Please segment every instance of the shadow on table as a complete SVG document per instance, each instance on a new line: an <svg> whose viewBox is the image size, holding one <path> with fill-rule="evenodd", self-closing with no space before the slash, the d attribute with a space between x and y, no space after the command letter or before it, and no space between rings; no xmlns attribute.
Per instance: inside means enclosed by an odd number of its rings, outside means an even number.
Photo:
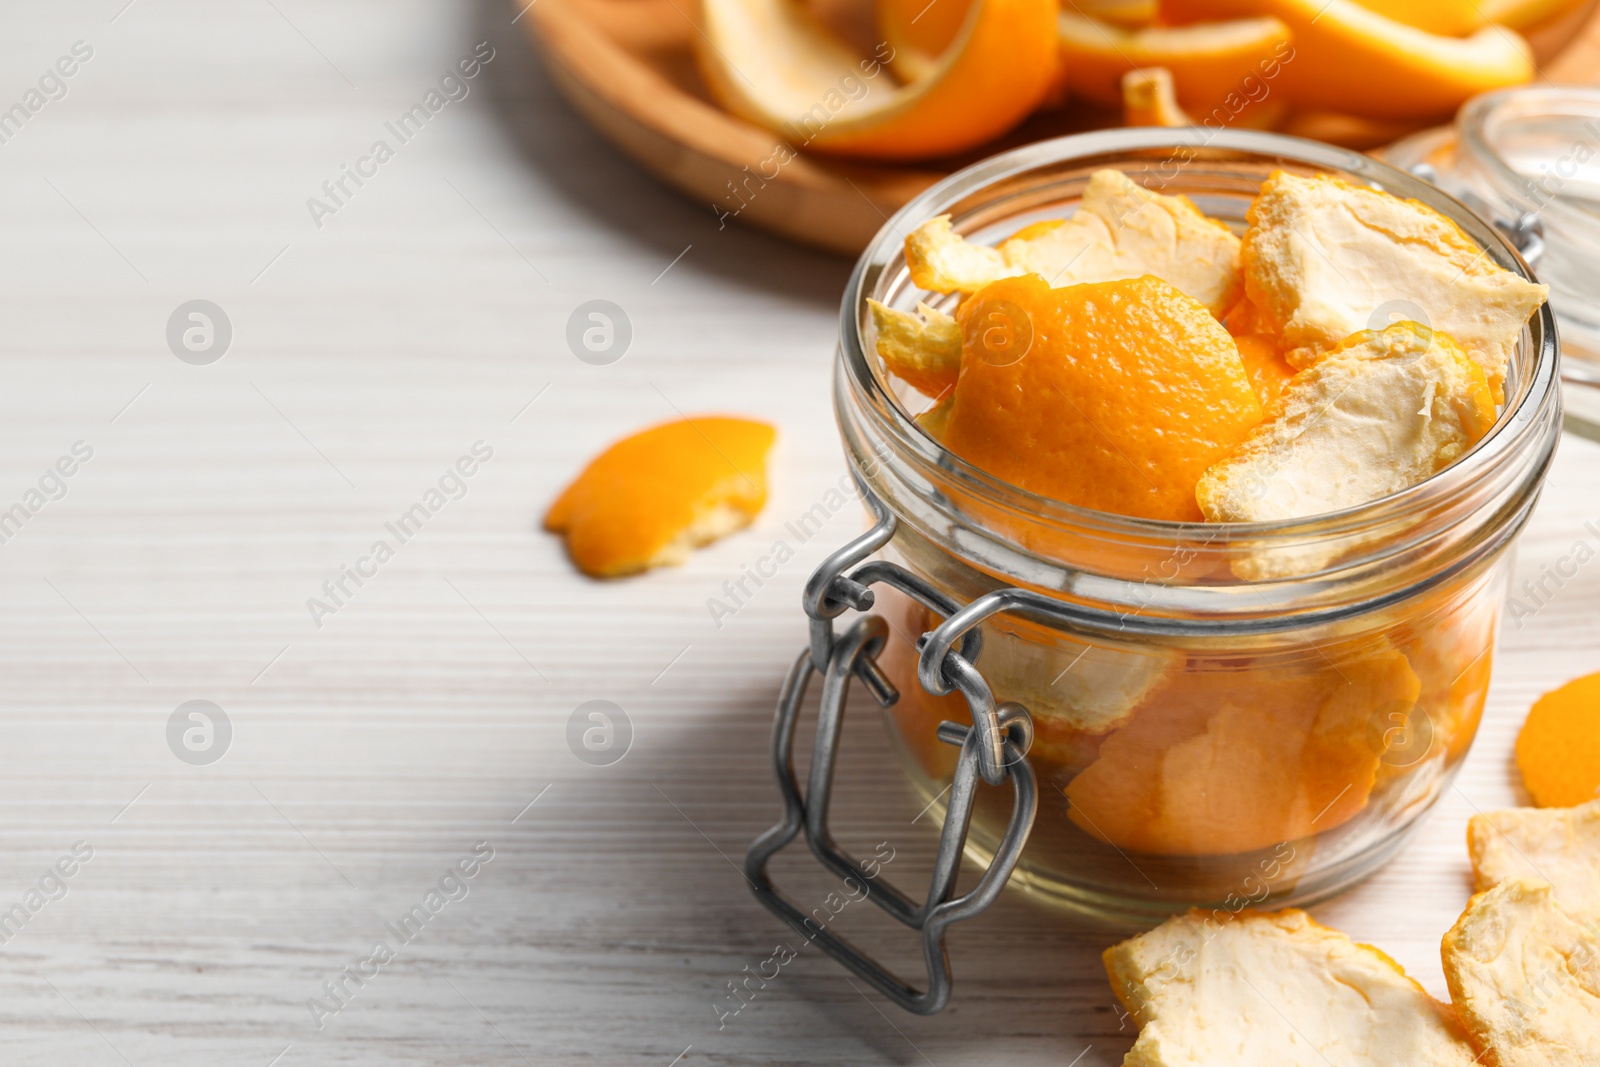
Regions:
<svg viewBox="0 0 1600 1067"><path fill-rule="evenodd" d="M953 1000L942 1014L925 1018L906 1014L787 928L754 899L741 868L748 844L778 819L780 808L769 756L771 710L778 679L750 671L734 691L722 687L694 720L651 724L648 707L639 707L634 744L610 795L637 797L632 813L646 824L627 831L636 848L624 863L630 883L655 899L639 904L653 917L654 951L683 956L699 965L681 981L686 1044L699 1032L695 1049L733 1062L944 1063L951 1060L1062 1063L1118 1065L1134 1034L1132 1021L1123 1024L1098 956L1116 936L1074 928L1066 916L1010 890L985 914L954 929L947 940L956 978ZM846 717L830 821L838 841L859 858L893 851L881 875L918 900L926 891L939 826L904 778L875 704L854 700ZM841 909L833 927L920 988L926 983L914 935L864 900ZM803 908L821 904L840 884L821 871L800 838L771 864L778 886ZM744 1006L727 988L753 971L781 971ZM808 764L817 684L813 681L812 707L801 720L797 758L802 777ZM794 961L781 967L769 962L783 943L798 951ZM961 878L963 891L977 879L970 865Z"/></svg>
<svg viewBox="0 0 1600 1067"><path fill-rule="evenodd" d="M852 264L848 260L787 243L733 222L721 230L711 205L691 201L641 169L586 124L554 87L533 50L523 23L511 24L515 8L506 0L476 0L478 34L496 49L495 61L484 69L485 88L494 113L530 169L535 171L576 210L631 240L655 245L665 265L692 243L694 267L742 284L751 284L829 306L838 302Z"/></svg>

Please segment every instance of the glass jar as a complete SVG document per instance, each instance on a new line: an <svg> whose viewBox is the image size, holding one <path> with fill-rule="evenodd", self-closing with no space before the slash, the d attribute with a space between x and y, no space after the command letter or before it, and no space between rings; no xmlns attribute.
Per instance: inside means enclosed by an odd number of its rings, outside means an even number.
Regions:
<svg viewBox="0 0 1600 1067"><path fill-rule="evenodd" d="M1529 268L1496 230L1427 182L1365 156L1299 139L1256 133L1124 128L1043 142L992 158L948 178L906 206L878 235L855 267L844 301L834 405L854 474L898 522L883 554L959 604L1010 587L1041 594L1060 610L1012 609L984 621L977 667L999 700L1021 703L1033 716L1033 743L1026 756L1039 783L1038 815L1012 881L1038 896L1119 925L1146 926L1189 906L1223 909L1309 903L1345 888L1390 858L1448 785L1471 745L1483 708L1514 539L1533 506L1560 433L1556 332L1547 306L1532 319L1515 348L1499 422L1470 453L1443 472L1393 497L1317 518L1265 524L1184 524L1108 515L1046 499L996 479L943 449L915 420L928 401L888 376L865 346L868 297L907 311L930 295L913 287L903 257L903 237L926 219L948 213L957 232L990 245L1029 222L1069 215L1094 169L1116 167L1156 192L1187 195L1207 214L1242 232L1248 203L1273 169L1333 174L1421 201L1455 221L1499 266L1531 278ZM887 588L876 602L892 633L877 661L901 695L886 715L906 772L929 804L939 805L958 750L936 740L940 721L970 718L961 696L933 696L918 683L916 639L944 619ZM1007 789L983 787L974 810L967 854L987 865L1005 829L1011 802Z"/></svg>
<svg viewBox="0 0 1600 1067"><path fill-rule="evenodd" d="M1600 441L1600 232L1600 88L1541 86L1502 90L1477 96L1462 107L1454 124L1417 133L1381 150L1383 160L1431 181L1506 231L1551 288L1550 302L1560 327L1563 355L1562 375L1568 383L1566 399L1567 429Z"/></svg>
<svg viewBox="0 0 1600 1067"><path fill-rule="evenodd" d="M1571 87L1527 87L1484 94L1463 105L1454 124L1415 134L1382 150L1384 160L1424 177L1509 230L1531 230L1536 220L1540 273L1550 288L1568 352L1589 362L1600 361L1600 306L1594 299L1600 288L1600 90ZM1600 381L1600 363L1576 368Z"/></svg>

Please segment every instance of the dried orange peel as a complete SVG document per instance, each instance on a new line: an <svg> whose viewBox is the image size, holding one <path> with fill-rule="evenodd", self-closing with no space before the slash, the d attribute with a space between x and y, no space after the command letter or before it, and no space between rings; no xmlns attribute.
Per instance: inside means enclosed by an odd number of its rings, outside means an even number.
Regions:
<svg viewBox="0 0 1600 1067"><path fill-rule="evenodd" d="M944 439L945 447L987 472L1033 492L1076 505L1124 515L1180 521L1200 519L1192 489L1201 472L1236 446L1261 420L1261 409L1231 337L1203 305L1155 277L1052 288L1036 274L995 282L968 299L957 314L964 336L962 364Z"/></svg>
<svg viewBox="0 0 1600 1067"><path fill-rule="evenodd" d="M1153 26L1130 31L1076 12L1069 6L1062 10L1058 25L1063 57L1063 75L1072 94L1111 108L1123 103L1121 79L1130 70L1165 68L1171 72L1178 101L1193 115L1206 115L1236 98L1228 113L1228 126L1241 123L1234 116L1245 111L1251 97L1264 102L1270 97L1270 84L1278 74L1286 57L1294 54L1288 27L1275 17L1256 17L1183 26Z"/></svg>
<svg viewBox="0 0 1600 1067"><path fill-rule="evenodd" d="M1423 480L1459 458L1491 428L1497 415L1482 369L1446 336L1406 321L1384 330L1357 333L1311 368L1289 379L1266 421L1237 450L1204 473L1197 485L1198 504L1211 522L1287 520L1336 511L1395 493Z"/></svg>
<svg viewBox="0 0 1600 1067"><path fill-rule="evenodd" d="M1600 673L1583 676L1541 697L1532 707L1516 743L1516 758L1525 786L1540 807L1570 807L1600 798Z"/></svg>
<svg viewBox="0 0 1600 1067"><path fill-rule="evenodd" d="M701 0L701 31L694 38L699 69L714 98L731 112L783 136L793 148L882 159L908 160L944 155L980 145L1016 125L1040 104L1057 82L1059 57L1055 42L1056 0L974 0L951 44L923 74L902 87L891 84L883 68L895 55L887 41L872 56L863 57L832 35L795 0Z"/></svg>
<svg viewBox="0 0 1600 1067"><path fill-rule="evenodd" d="M1339 826L1365 808L1381 758L1368 738L1370 720L1378 709L1415 703L1420 682L1401 652L1385 647L1369 655L1333 664L1241 670L1192 670L1173 673L1147 695L1127 724L1102 743L1097 761L1065 787L1072 820L1095 837L1126 849L1164 855L1218 855L1267 848Z"/></svg>
<svg viewBox="0 0 1600 1067"><path fill-rule="evenodd" d="M1372 11L1353 0L1162 0L1162 18L1179 25L1227 18L1272 17L1284 23L1292 34L1293 54L1273 82L1297 107L1347 111L1374 118L1443 118L1475 94L1530 82L1534 73L1530 48L1517 34L1500 26L1485 26L1465 38L1430 33Z"/></svg>
<svg viewBox="0 0 1600 1067"><path fill-rule="evenodd" d="M1310 1067L1351 1067L1384 1064L1402 1067L1475 1067L1477 1062L1450 1007L1434 1000L1397 962L1373 946L1361 944L1293 909L1268 914L1240 907L1257 883L1292 884L1282 861L1270 859L1260 863L1274 875L1247 875L1252 885L1236 889L1228 907L1194 911L1170 919L1160 927L1106 950L1102 957L1114 991L1142 1030L1123 1063L1127 1067Z"/></svg>
<svg viewBox="0 0 1600 1067"><path fill-rule="evenodd" d="M1277 170L1269 178L1246 214L1249 222L1240 253L1248 299L1267 319L1268 332L1281 333L1289 363L1302 368L1394 309L1455 341L1482 367L1498 402L1507 362L1530 315L1544 302L1549 290L1499 266L1453 222L1427 206L1327 176L1307 178Z"/></svg>
<svg viewBox="0 0 1600 1067"><path fill-rule="evenodd" d="M1472 1062L1505 1067L1587 1067L1595 1063L1596 1035L1600 1033L1600 934L1559 905L1553 888L1542 881L1513 880L1474 896L1459 921L1444 937L1441 948L1443 969L1453 1003L1479 1056Z"/></svg>
<svg viewBox="0 0 1600 1067"><path fill-rule="evenodd" d="M941 396L954 386L959 372L962 342L961 330L955 319L924 303L918 303L918 316L894 309L869 298L868 305L875 332L875 347L887 370L928 396Z"/></svg>
<svg viewBox="0 0 1600 1067"><path fill-rule="evenodd" d="M1177 101L1171 72L1163 67L1128 71L1122 76L1121 83L1124 125L1131 127L1151 126L1158 127L1181 127L1194 125L1193 121Z"/></svg>
<svg viewBox="0 0 1600 1067"><path fill-rule="evenodd" d="M1555 891L1557 902L1572 915L1586 921L1600 923L1600 799L1572 808L1520 808L1473 815L1468 826L1468 842L1477 892L1483 892L1519 879L1548 882Z"/></svg>
<svg viewBox="0 0 1600 1067"><path fill-rule="evenodd" d="M544 529L565 535L568 552L580 570L593 577L612 578L685 561L690 550L748 525L764 506L767 494L765 461L776 435L772 426L752 420L719 416L702 416L658 425L623 438L595 457L551 505L544 519Z"/></svg>
<svg viewBox="0 0 1600 1067"><path fill-rule="evenodd" d="M920 288L943 293L971 293L997 280L1032 273L1055 286L1156 276L1220 314L1233 304L1242 288L1238 263L1239 239L1223 225L1203 215L1186 197L1162 195L1146 189L1119 171L1105 169L1092 174L1076 212L1070 219L1034 224L993 248L969 242L953 231L949 216L939 216L919 226L906 240L906 258L913 282Z"/></svg>

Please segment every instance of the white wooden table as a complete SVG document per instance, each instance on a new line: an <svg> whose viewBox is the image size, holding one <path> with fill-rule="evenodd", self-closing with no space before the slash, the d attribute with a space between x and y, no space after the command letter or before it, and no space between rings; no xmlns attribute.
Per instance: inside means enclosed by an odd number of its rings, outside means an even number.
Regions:
<svg viewBox="0 0 1600 1067"><path fill-rule="evenodd" d="M714 1005L787 934L751 897L733 862L778 811L765 757L772 695L805 634L797 594L812 565L859 526L843 513L719 630L705 605L843 470L827 397L837 301L848 266L732 227L642 177L590 133L551 91L501 0L134 0L10 1L0 39L0 106L17 99L80 40L93 52L0 148L0 510L19 502L78 441L93 454L1 544L0 919L17 903L30 916L0 946L0 1061L116 1065L888 1063L1116 1065L1128 1044L1096 956L1106 941L1013 894L951 938L959 983L951 1008L932 1020L903 1016L810 949L721 1030ZM772 503L758 526L669 571L606 586L577 578L537 519L562 479L611 437L678 412L749 412L781 426ZM1541 691L1600 665L1600 567L1583 569L1534 620L1506 632L1485 729L1463 777L1409 852L1318 916L1383 947L1441 992L1437 944L1469 893L1462 834L1468 814L1516 800L1508 753L1523 711ZM864 714L849 729L839 820L857 841L894 840L902 881L927 857L930 829L890 765L884 732ZM1567 551L1596 513L1600 450L1569 437L1521 554L1523 576ZM564 342L568 313L595 297L624 307L635 337L620 363L586 366ZM592 768L568 749L567 718L591 698L624 707L635 735L621 763ZM195 298L215 302L232 324L229 350L207 366L176 359L165 336L173 310ZM222 707L233 732L221 760L194 766L168 747L168 719L192 699ZM405 145L385 129L484 40L495 57ZM386 529L481 440L493 456L402 545ZM306 602L382 538L398 549L316 625ZM369 173L317 227L307 203L345 164ZM363 963L417 905L428 921L382 966ZM494 857L433 903L427 893L480 841ZM46 871L80 841L93 857L59 882ZM351 996L318 1019L307 1002L341 979ZM852 914L847 929L911 955ZM361 164L382 137L394 158ZM806 893L800 862L779 870Z"/></svg>

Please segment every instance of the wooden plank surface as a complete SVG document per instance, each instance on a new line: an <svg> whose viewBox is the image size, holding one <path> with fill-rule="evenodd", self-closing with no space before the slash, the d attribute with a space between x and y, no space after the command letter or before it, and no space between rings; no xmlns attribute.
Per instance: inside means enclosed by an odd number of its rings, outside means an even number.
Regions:
<svg viewBox="0 0 1600 1067"><path fill-rule="evenodd" d="M858 527L842 513L720 630L705 605L843 470L827 394L844 263L730 227L634 171L560 102L501 2L79 0L8 7L0 96L17 99L80 40L93 54L0 150L0 367L0 510L22 499L77 441L93 454L0 549L0 737L0 913L43 885L52 897L0 946L0 1039L6 1064L624 1064L1117 1064L1129 1042L1095 957L1106 941L1015 894L950 939L959 983L951 1009L932 1020L905 1017L813 952L803 953L745 1010L720 1022L714 1004L786 934L750 897L734 862L778 811L765 760L771 697L805 635L797 595L811 566ZM756 529L696 555L686 567L603 587L575 578L537 516L572 468L614 435L651 420L723 409L767 417L782 427L771 505ZM1585 567L1522 629L1508 626L1483 734L1459 785L1395 864L1317 915L1385 948L1442 992L1436 944L1469 892L1462 833L1470 812L1517 800L1508 754L1522 712L1541 691L1600 665L1600 568ZM864 712L850 721L838 819L853 840L896 843L895 877L914 885L932 833L892 766L884 731ZM1519 576L1533 576L1591 533L1600 449L1568 437L1520 555ZM496 52L478 76L317 226L306 204L483 40ZM572 309L597 297L621 304L634 326L631 350L610 367L580 363L564 341ZM566 741L569 715L591 698L617 702L635 731L627 757L607 768L581 764ZM194 298L221 306L234 336L220 361L191 366L168 350L168 316ZM209 766L183 763L168 746L168 719L190 700L214 701L232 724L227 754ZM429 920L331 1016L307 1007L419 904ZM403 544L387 528L481 440L493 455ZM394 556L317 625L306 602L384 538ZM480 841L494 856L428 914L428 894ZM849 914L845 926L909 963L909 946ZM93 855L59 883L45 872L80 841ZM779 869L802 893L822 890L797 861Z"/></svg>

